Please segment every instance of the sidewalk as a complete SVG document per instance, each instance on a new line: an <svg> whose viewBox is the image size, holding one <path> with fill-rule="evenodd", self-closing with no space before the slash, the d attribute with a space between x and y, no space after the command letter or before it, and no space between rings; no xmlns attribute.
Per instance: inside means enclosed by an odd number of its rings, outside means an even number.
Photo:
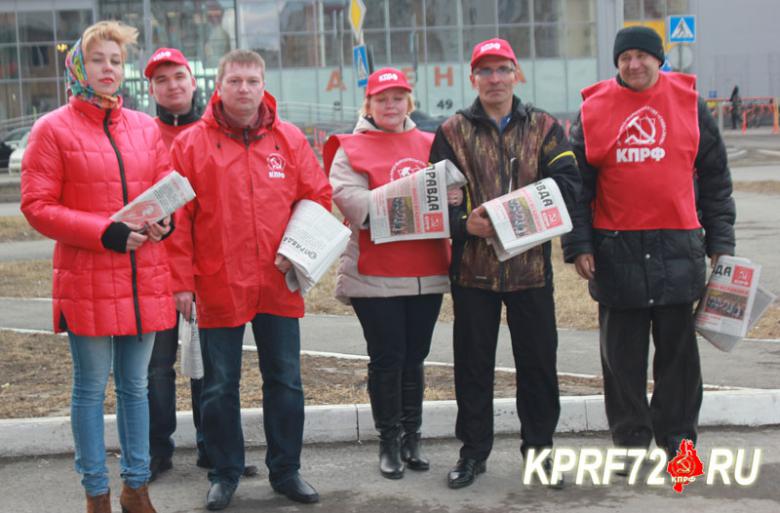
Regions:
<svg viewBox="0 0 780 513"><path fill-rule="evenodd" d="M252 449L247 452L247 462L260 466L260 476L242 481L227 512L234 513L418 513L422 512L451 513L563 512L570 513L606 513L642 511L672 513L776 513L780 508L780 428L736 429L702 429L697 449L707 473L679 494L672 491L669 476L663 472L665 483L660 488L643 485L629 486L624 478L614 478L607 486L576 485L574 473L565 474L567 486L559 491L522 483L522 463L517 436L503 436L496 439L485 473L470 487L453 491L446 487L446 473L456 460L459 444L452 440L425 440L425 450L432 467L428 472L407 471L403 479L392 481L381 477L377 469L377 446L375 442L304 446L302 475L316 487L321 495L321 503L314 505L299 505L273 493L268 483L263 450ZM0 460L0 479L4 491L0 505L0 513L68 513L84 511L84 495L73 467L72 455L55 457ZM150 495L159 513L205 512L204 503L208 485L205 471L196 467L194 451L178 449L174 455L174 468L150 485ZM756 483L748 487L736 485L732 471L730 487L718 482L708 487L710 452L713 447L744 449L751 455L754 448L762 448L763 456ZM585 447L605 449L612 444L605 433L556 436L556 447L578 450ZM109 463L114 511L119 512L118 499L119 491L118 458L112 453ZM749 465L746 461L744 472L748 473Z"/></svg>

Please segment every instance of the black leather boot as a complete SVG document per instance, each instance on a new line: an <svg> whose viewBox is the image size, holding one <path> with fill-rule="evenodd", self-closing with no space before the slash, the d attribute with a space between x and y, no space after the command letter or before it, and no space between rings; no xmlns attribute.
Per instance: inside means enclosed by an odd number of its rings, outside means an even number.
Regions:
<svg viewBox="0 0 780 513"><path fill-rule="evenodd" d="M422 406L424 394L424 368L421 364L417 366L404 369L402 377L402 409L401 422L404 432L401 443L401 457L410 469L420 471L428 470L430 465L428 460L422 454L420 441L421 437L420 430L422 422Z"/></svg>
<svg viewBox="0 0 780 513"><path fill-rule="evenodd" d="M368 388L375 426L379 434L380 441L379 448L379 466L381 474L385 477L391 479L399 479L403 477L404 467L400 454L400 443L399 439L401 431L400 419L401 415L401 371L379 371L369 369L368 380Z"/></svg>

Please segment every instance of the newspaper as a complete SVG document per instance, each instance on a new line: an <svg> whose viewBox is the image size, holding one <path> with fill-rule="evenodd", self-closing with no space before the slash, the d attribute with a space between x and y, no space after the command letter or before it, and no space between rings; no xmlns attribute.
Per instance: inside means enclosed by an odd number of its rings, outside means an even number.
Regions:
<svg viewBox="0 0 780 513"><path fill-rule="evenodd" d="M195 197L195 193L188 180L177 172L173 171L134 199L120 210L111 216L112 220L142 225L146 222L155 223L170 215Z"/></svg>
<svg viewBox="0 0 780 513"><path fill-rule="evenodd" d="M319 204L309 200L301 200L296 204L277 252L291 261L293 267L284 277L289 290L294 291L300 289L302 294L306 294L320 279L345 249L351 234L350 230L328 211Z"/></svg>
<svg viewBox="0 0 780 513"><path fill-rule="evenodd" d="M760 278L761 266L746 259L726 255L720 257L710 277L704 296L698 306L695 321L696 330L717 348L724 351L731 351L756 323L776 298L774 294L760 286Z"/></svg>
<svg viewBox="0 0 780 513"><path fill-rule="evenodd" d="M203 377L204 373L196 311L196 305L193 301L192 308L191 320L185 319L183 315L179 312L178 335L178 339L181 346L181 355L180 366L181 374L189 377L193 379L199 379Z"/></svg>
<svg viewBox="0 0 780 513"><path fill-rule="evenodd" d="M466 179L453 163L448 160L443 160L430 166L371 190L369 213L371 240L376 244L410 240L448 238L450 234L447 194L447 188L458 188L466 185Z"/></svg>
<svg viewBox="0 0 780 513"><path fill-rule="evenodd" d="M499 261L503 262L551 239L573 230L571 220L558 186L552 178L546 178L489 201L483 204L496 232L496 236L487 240L494 247Z"/></svg>

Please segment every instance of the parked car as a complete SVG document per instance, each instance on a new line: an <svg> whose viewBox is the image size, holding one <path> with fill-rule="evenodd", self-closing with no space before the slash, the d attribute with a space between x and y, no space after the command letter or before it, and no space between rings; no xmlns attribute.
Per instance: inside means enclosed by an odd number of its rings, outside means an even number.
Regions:
<svg viewBox="0 0 780 513"><path fill-rule="evenodd" d="M20 174L21 172L23 154L26 147L29 135L29 130L22 138L19 142L16 148L11 154L9 158L8 169L9 167L9 174Z"/></svg>
<svg viewBox="0 0 780 513"><path fill-rule="evenodd" d="M0 168L7 168L9 165L9 158L11 154L17 147L22 138L30 131L31 127L21 127L10 131L4 136L0 142Z"/></svg>

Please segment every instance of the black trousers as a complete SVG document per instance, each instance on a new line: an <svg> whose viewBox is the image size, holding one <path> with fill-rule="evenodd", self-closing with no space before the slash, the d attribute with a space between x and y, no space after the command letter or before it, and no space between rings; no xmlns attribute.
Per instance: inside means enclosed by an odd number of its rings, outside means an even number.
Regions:
<svg viewBox="0 0 780 513"><path fill-rule="evenodd" d="M400 371L405 368L415 367L423 363L430 350L431 340L436 321L438 317L442 301L443 294L428 294L415 296L380 297L362 298L349 298L361 324L367 344L367 351L370 358L369 371Z"/></svg>
<svg viewBox="0 0 780 513"><path fill-rule="evenodd" d="M493 448L493 405L495 358L502 303L506 305L506 315L509 327L516 370L516 405L520 421L523 454L530 447L548 447L552 445L554 432L560 415L560 405L557 372L557 335L552 284L539 288L507 293L500 293L474 288L462 287L452 284L452 294L454 305L454 344L455 386L458 409L456 425L456 436L463 444L459 454L463 458L486 459Z"/></svg>
<svg viewBox="0 0 780 513"><path fill-rule="evenodd" d="M698 416L702 400L702 380L699 354L694 328L693 305L687 304L634 309L618 309L599 305L600 337L600 348L604 381L606 411L613 440L618 447L648 447L654 436L657 446L665 449L676 448L682 438L696 439ZM647 402L647 374L650 331L652 333L655 350L653 365L654 387L651 402Z"/></svg>

